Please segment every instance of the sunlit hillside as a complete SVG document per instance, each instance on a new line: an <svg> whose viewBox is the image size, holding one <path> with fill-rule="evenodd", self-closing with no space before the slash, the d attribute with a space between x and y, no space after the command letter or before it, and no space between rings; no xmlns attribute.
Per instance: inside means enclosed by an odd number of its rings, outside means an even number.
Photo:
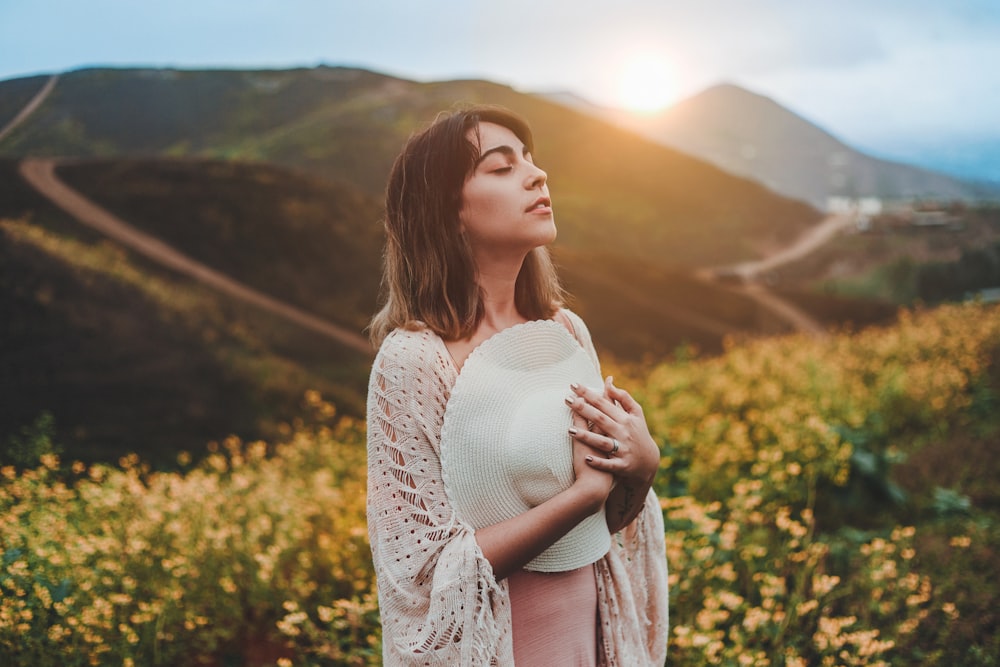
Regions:
<svg viewBox="0 0 1000 667"><path fill-rule="evenodd" d="M720 357L643 367L618 378L639 396L663 455L657 485L666 522L666 550L672 574L670 665L736 664L835 665L991 665L1000 659L996 610L997 586L989 576L999 549L996 442L1000 433L1000 307L967 304L905 314L898 325L824 340L789 336L733 347ZM364 521L364 430L311 392L300 421L289 425L272 444L229 441L196 466L182 454L177 472L151 472L134 456L115 466L87 466L47 455L44 437L25 444L41 455L40 465L27 469L0 467L0 654L9 665L170 664L270 664L378 665L378 617Z"/></svg>
<svg viewBox="0 0 1000 667"><path fill-rule="evenodd" d="M43 105L0 144L0 156L131 157L195 157L268 162L298 168L314 176L348 182L375 196L381 195L391 163L407 135L459 103L487 102L505 105L528 117L536 133L538 162L548 170L563 243L575 248L600 246L663 265L688 267L719 264L758 256L762 244L786 241L819 220L820 214L806 204L781 197L754 182L730 175L704 162L543 99L486 81L418 83L357 69L321 67L312 69L265 71L199 71L112 69L80 70L63 74ZM19 80L0 82L1 93Z"/></svg>

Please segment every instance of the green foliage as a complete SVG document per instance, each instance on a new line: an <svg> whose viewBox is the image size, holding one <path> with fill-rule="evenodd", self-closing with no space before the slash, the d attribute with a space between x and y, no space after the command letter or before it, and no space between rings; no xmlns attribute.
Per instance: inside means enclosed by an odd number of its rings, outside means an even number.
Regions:
<svg viewBox="0 0 1000 667"><path fill-rule="evenodd" d="M935 487L933 492L932 501L932 508L936 515L943 518L959 515L960 516L969 515L971 507L971 502L968 497L952 489L947 489L939 487Z"/></svg>
<svg viewBox="0 0 1000 667"><path fill-rule="evenodd" d="M55 421L53 415L47 411L42 411L34 422L21 428L18 432L10 435L6 444L0 452L0 465L13 465L21 468L38 466L43 456L60 454L63 448L54 442L55 432Z"/></svg>
<svg viewBox="0 0 1000 667"><path fill-rule="evenodd" d="M914 280L917 296L929 303L938 303L944 301L965 298L982 289L1000 287L1000 241L984 247L963 249L959 260L951 262L938 262L922 265L915 272Z"/></svg>

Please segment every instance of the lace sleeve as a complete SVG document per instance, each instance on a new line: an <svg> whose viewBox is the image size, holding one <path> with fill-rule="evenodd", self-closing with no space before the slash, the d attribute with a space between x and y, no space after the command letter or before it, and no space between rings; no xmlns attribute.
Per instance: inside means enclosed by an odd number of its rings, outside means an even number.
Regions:
<svg viewBox="0 0 1000 667"><path fill-rule="evenodd" d="M439 455L440 429L454 370L442 355L443 347L431 332L396 331L386 338L374 362L368 393L368 529L377 579L383 630L383 657L385 665L502 665L512 663L509 600L505 584L497 582L469 527L457 520L444 492Z"/></svg>

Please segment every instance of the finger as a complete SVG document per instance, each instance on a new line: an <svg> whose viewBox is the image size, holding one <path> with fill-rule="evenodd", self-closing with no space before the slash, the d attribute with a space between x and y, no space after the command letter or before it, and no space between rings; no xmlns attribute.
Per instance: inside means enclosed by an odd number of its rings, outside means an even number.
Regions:
<svg viewBox="0 0 1000 667"><path fill-rule="evenodd" d="M613 455L620 451L621 443L615 439L607 436L597 434L574 426L569 429L569 434L574 438L583 444L588 446L603 455Z"/></svg>
<svg viewBox="0 0 1000 667"><path fill-rule="evenodd" d="M623 410L604 394L603 388L597 389L588 387L574 383L570 385L571 389L577 396L581 397L591 405L612 418L618 420L623 418L626 414Z"/></svg>
<svg viewBox="0 0 1000 667"><path fill-rule="evenodd" d="M597 456L592 456L588 455L585 459L588 465L596 469L611 473L619 473L623 467L623 465L621 461L617 459L610 459Z"/></svg>
<svg viewBox="0 0 1000 667"><path fill-rule="evenodd" d="M618 387L613 384L613 378L609 376L606 384L609 397L617 401L627 413L632 414L637 411L641 411L641 405L625 390Z"/></svg>
<svg viewBox="0 0 1000 667"><path fill-rule="evenodd" d="M575 397L571 396L566 399L567 403L574 412L588 422L592 422L595 426L592 431L599 432L603 434L607 434L611 433L620 434L619 422L607 414L580 397ZM623 412L620 418L624 421L628 417Z"/></svg>

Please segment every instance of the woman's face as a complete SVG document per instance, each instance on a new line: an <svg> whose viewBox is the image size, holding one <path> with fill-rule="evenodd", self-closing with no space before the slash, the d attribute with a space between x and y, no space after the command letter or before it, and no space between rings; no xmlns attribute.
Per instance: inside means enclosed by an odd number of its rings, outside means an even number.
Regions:
<svg viewBox="0 0 1000 667"><path fill-rule="evenodd" d="M478 260L491 258L524 257L531 249L552 242L557 234L544 171L535 166L522 141L508 128L493 123L483 122L478 125L479 159L466 179L462 191L462 203L459 215L460 224ZM476 131L469 131L469 141L477 142Z"/></svg>

